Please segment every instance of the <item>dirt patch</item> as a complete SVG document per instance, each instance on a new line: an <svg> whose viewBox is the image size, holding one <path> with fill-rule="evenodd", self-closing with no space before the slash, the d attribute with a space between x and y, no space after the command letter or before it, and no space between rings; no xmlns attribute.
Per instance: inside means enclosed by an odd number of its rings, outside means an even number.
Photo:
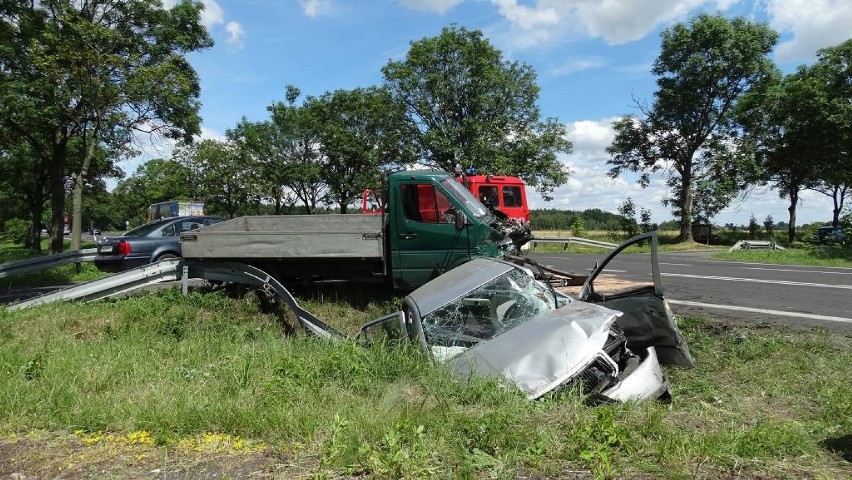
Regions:
<svg viewBox="0 0 852 480"><path fill-rule="evenodd" d="M86 444L85 439L73 434L32 433L25 436L14 436L0 440L0 477L21 480L43 478L115 478L130 479L183 478L253 478L302 477L311 474L295 466L290 455L270 450L243 452L197 451L146 444L125 444L114 442Z"/></svg>
<svg viewBox="0 0 852 480"><path fill-rule="evenodd" d="M601 274L595 280L594 284L595 292L605 294L610 294L632 290L636 288L649 285L649 282L639 282L623 279L613 275ZM580 292L582 286L569 286L567 287L559 287L559 291L576 297Z"/></svg>

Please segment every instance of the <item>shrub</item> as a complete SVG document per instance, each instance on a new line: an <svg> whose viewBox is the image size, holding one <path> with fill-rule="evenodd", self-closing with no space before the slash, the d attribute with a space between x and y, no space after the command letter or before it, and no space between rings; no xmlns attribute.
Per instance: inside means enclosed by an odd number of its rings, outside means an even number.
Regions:
<svg viewBox="0 0 852 480"><path fill-rule="evenodd" d="M8 220L4 223L5 240L17 244L25 244L28 238L30 229L30 222L16 218Z"/></svg>

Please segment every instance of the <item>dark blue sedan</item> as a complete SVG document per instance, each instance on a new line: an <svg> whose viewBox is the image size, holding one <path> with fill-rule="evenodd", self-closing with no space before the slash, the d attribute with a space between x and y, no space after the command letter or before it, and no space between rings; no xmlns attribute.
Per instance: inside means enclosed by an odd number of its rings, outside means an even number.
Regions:
<svg viewBox="0 0 852 480"><path fill-rule="evenodd" d="M97 248L97 255L94 262L98 269L105 272L117 272L137 267L169 258L177 258L181 256L180 237L181 233L223 221L223 218L204 216L181 216L161 219L135 228L118 237L104 238L98 241Z"/></svg>

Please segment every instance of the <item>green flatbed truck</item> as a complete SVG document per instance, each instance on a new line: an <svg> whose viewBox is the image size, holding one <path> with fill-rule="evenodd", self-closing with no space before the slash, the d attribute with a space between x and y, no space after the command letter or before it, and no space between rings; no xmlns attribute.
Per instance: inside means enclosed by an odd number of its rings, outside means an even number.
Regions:
<svg viewBox="0 0 852 480"><path fill-rule="evenodd" d="M431 171L407 171L389 174L385 193L388 206L383 214L250 216L237 218L180 235L183 257L189 260L204 262L239 262L257 267L286 285L337 282L391 282L395 288L405 290L414 289L448 270L477 257L498 257L513 251L532 238L528 226L521 223L502 220L496 216L448 173Z"/></svg>

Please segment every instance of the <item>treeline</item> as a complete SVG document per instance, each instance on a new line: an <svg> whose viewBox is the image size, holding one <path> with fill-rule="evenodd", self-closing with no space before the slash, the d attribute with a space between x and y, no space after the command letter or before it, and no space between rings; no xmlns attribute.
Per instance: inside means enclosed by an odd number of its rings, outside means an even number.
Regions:
<svg viewBox="0 0 852 480"><path fill-rule="evenodd" d="M537 209L531 210L531 229L536 230L575 230L578 225L587 230L593 230L613 232L620 231L624 220L623 216L594 208L581 211L549 209Z"/></svg>
<svg viewBox="0 0 852 480"><path fill-rule="evenodd" d="M28 245L39 251L42 224L49 224L52 252L61 251L63 222L72 217L72 249L79 246L80 233L90 226L117 227L140 221L150 203L176 199L204 200L210 212L230 217L246 213L284 213L300 209L310 214L329 207L345 213L365 188L378 186L383 173L415 165L453 171L457 164L483 172L519 176L545 198L568 179L568 170L556 157L571 150L565 126L555 118L541 119L535 70L523 63L508 60L478 32L451 25L438 35L412 42L404 60L391 60L381 69L382 85L334 91L303 97L297 86L286 86L282 99L267 106L268 118L256 122L244 118L227 131L224 139L198 141L200 81L185 55L211 47L212 41L199 20L203 2L184 0L165 10L161 3L144 0L102 0L95 2L59 0L48 2L0 2L0 166L0 222L16 219L29 225ZM117 161L137 155L139 132L179 141L173 157L148 162L125 179ZM121 178L114 193L104 189L107 178Z"/></svg>
<svg viewBox="0 0 852 480"><path fill-rule="evenodd" d="M707 223L741 194L758 185L770 185L789 203L788 241L795 241L796 213L802 190L814 190L831 198L834 207L831 216L834 227L840 223L843 206L852 190L852 76L852 39L818 51L814 65L800 65L793 74L783 75L770 57L780 37L769 25L739 17L729 19L719 15L699 14L687 23L677 23L661 33L661 50L651 69L658 87L651 102L635 98L635 111L614 121L615 137L608 150L611 178L629 172L643 188L651 183L651 174L664 175L669 192L663 202L679 220L680 241L692 240L691 222Z"/></svg>

